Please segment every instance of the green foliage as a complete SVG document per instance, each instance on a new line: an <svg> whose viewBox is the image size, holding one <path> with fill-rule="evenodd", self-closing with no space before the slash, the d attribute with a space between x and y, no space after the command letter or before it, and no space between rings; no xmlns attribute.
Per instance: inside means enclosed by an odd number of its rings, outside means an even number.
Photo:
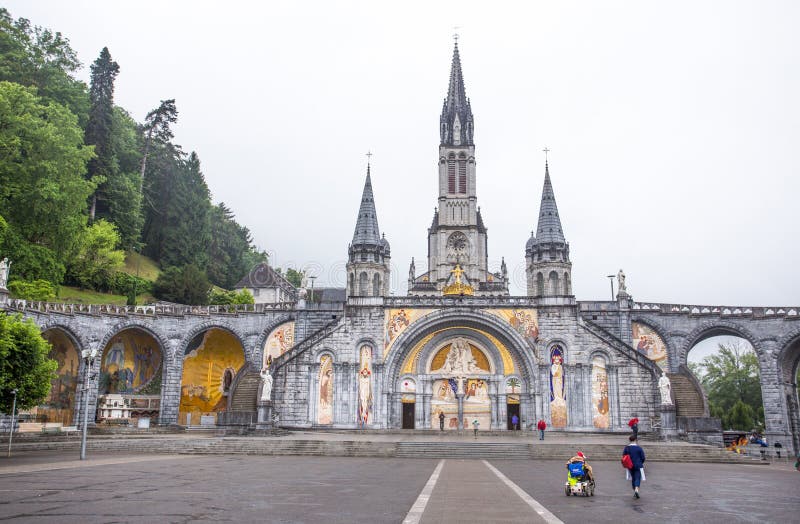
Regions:
<svg viewBox="0 0 800 524"><path fill-rule="evenodd" d="M207 270L210 280L219 287L231 288L258 262L252 263L258 256L251 256L255 251L249 230L236 222L232 212L223 202L212 208L210 214L210 241L208 249L208 259Z"/></svg>
<svg viewBox="0 0 800 524"><path fill-rule="evenodd" d="M140 191L143 191L144 183L147 172L147 163L153 143L165 145L169 144L173 136L170 125L177 122L178 114L174 99L162 100L158 108L151 111L146 115L145 122L142 128L145 137L144 142L144 148L141 160L140 171Z"/></svg>
<svg viewBox="0 0 800 524"><path fill-rule="evenodd" d="M701 378L701 382L707 394L712 413L723 421L723 428L733 427L733 429L751 429L756 425L763 423L763 418L756 420L763 408L757 356L749 346L741 342L736 342L731 344L720 344L718 352L708 356L696 367L692 371ZM747 419L747 427L734 427L729 424L744 425ZM739 405L747 406L747 411ZM694 371L702 369L701 374Z"/></svg>
<svg viewBox="0 0 800 524"><path fill-rule="evenodd" d="M295 287L300 289L302 281L304 274L304 272L296 270L292 268L288 268L286 271L285 278Z"/></svg>
<svg viewBox="0 0 800 524"><path fill-rule="evenodd" d="M11 413L13 398L12 390L17 389L17 409L29 409L41 403L49 393L52 379L57 369L57 362L48 358L50 346L42 337L38 327L31 319L23 320L21 315L8 315L0 312L0 412Z"/></svg>
<svg viewBox="0 0 800 524"><path fill-rule="evenodd" d="M120 234L122 248L130 250L137 248L143 223L141 183L139 171L139 164L141 160L140 145L141 137L135 121L122 108L114 107L111 141L114 161L114 174L108 181L106 186L108 207L107 213L108 219L116 225Z"/></svg>
<svg viewBox="0 0 800 524"><path fill-rule="evenodd" d="M110 288L113 279L118 270L124 266L124 252L116 249L119 242L119 235L114 225L102 219L97 221L84 231L68 269L68 280L82 288L88 288L98 290Z"/></svg>
<svg viewBox="0 0 800 524"><path fill-rule="evenodd" d="M88 121L85 131L85 140L86 144L95 146L95 157L88 163L88 174L89 178L96 181L97 185L92 200L90 217L93 221L97 213L101 216L107 216L110 205L108 191L108 185L117 175L118 170L114 156L112 143L113 123L113 107L114 82L119 70L119 65L113 61L107 47L104 47L96 61L91 66L90 100L91 104Z"/></svg>
<svg viewBox="0 0 800 524"><path fill-rule="evenodd" d="M95 185L83 177L88 160L93 156L92 148L84 146L82 134L75 117L64 107L54 103L44 104L30 89L8 82L0 82L0 197L0 213L21 240L52 250L59 257L63 257L74 245L86 223L85 209L87 200Z"/></svg>
<svg viewBox="0 0 800 524"><path fill-rule="evenodd" d="M205 273L193 264L182 267L171 266L165 269L154 284L154 295L158 298L165 301L191 305L204 305L208 303L211 286Z"/></svg>
<svg viewBox="0 0 800 524"><path fill-rule="evenodd" d="M254 304L254 297L248 290L244 289L238 292L234 291L212 290L209 296L209 303L215 305L244 304Z"/></svg>
<svg viewBox="0 0 800 524"><path fill-rule="evenodd" d="M49 301L56 297L55 289L49 280L35 280L31 282L16 280L8 283L8 288L14 297L27 300L40 301Z"/></svg>
<svg viewBox="0 0 800 524"><path fill-rule="evenodd" d="M35 88L38 95L46 102L54 102L67 107L76 116L81 127L85 126L88 117L89 99L86 85L70 76L80 70L81 64L74 50L70 47L69 40L59 32L37 26L32 26L29 20L22 18L14 20L6 8L0 8L0 81L4 80Z"/></svg>

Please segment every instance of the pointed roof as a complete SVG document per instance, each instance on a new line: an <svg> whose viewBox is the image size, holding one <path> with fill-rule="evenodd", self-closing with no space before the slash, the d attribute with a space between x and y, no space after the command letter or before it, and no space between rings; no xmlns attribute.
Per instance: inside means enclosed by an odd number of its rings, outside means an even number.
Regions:
<svg viewBox="0 0 800 524"><path fill-rule="evenodd" d="M366 244L373 245L379 245L381 241L381 236L379 230L371 181L370 166L368 163L367 169L367 173L357 221L352 242L353 246Z"/></svg>
<svg viewBox="0 0 800 524"><path fill-rule="evenodd" d="M559 215L552 185L549 173L549 166L546 161L546 170L539 214L539 219L535 237L537 243L566 243Z"/></svg>
<svg viewBox="0 0 800 524"><path fill-rule="evenodd" d="M469 100L466 96L458 44L454 45L447 97L444 100L440 123L446 125L441 126L441 140L443 144L453 144L453 138L452 133L455 119L457 115L461 128L461 145L472 145L472 127L473 117Z"/></svg>

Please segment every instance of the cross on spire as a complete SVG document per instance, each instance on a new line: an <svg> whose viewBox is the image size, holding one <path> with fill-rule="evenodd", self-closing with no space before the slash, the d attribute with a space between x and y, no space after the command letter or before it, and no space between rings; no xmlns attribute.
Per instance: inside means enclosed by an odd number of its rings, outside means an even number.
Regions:
<svg viewBox="0 0 800 524"><path fill-rule="evenodd" d="M541 151L545 152L546 160L546 164L548 161L548 154L550 151L550 149L546 147Z"/></svg>
<svg viewBox="0 0 800 524"><path fill-rule="evenodd" d="M455 26L453 27L454 31L454 32L453 36L454 40L456 46L460 37L458 31L460 28L459 26Z"/></svg>

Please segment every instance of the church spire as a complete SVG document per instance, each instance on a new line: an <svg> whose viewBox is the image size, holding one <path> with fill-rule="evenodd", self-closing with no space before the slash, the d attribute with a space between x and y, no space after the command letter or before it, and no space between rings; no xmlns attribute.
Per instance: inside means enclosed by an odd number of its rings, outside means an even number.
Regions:
<svg viewBox="0 0 800 524"><path fill-rule="evenodd" d="M473 117L469 100L466 96L458 45L456 40L454 48L447 96L444 101L440 122L441 145L473 145Z"/></svg>
<svg viewBox="0 0 800 524"><path fill-rule="evenodd" d="M368 162L367 173L364 187L357 221L352 242L352 246L363 245L379 245L381 239L378 225L371 180L370 165Z"/></svg>
<svg viewBox="0 0 800 524"><path fill-rule="evenodd" d="M549 172L549 164L546 160L545 178L542 192L538 224L536 232L536 239L537 243L564 243L566 242L563 232Z"/></svg>

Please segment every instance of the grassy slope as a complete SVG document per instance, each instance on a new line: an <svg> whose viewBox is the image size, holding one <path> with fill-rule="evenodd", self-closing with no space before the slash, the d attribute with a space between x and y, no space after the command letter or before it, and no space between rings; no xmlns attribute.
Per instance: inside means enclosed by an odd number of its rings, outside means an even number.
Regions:
<svg viewBox="0 0 800 524"><path fill-rule="evenodd" d="M138 253L130 251L126 253L125 264L121 271L153 282L157 279L161 272L156 262L149 258Z"/></svg>
<svg viewBox="0 0 800 524"><path fill-rule="evenodd" d="M75 287L61 286L56 301L67 303L96 304L103 304L126 305L126 297L122 295L117 295L89 290L81 290ZM120 271L139 277L147 280L154 281L158 278L160 271L157 264L150 258L134 252L127 252L124 267ZM152 296L148 294L138 294L136 303L141 304L152 300Z"/></svg>

